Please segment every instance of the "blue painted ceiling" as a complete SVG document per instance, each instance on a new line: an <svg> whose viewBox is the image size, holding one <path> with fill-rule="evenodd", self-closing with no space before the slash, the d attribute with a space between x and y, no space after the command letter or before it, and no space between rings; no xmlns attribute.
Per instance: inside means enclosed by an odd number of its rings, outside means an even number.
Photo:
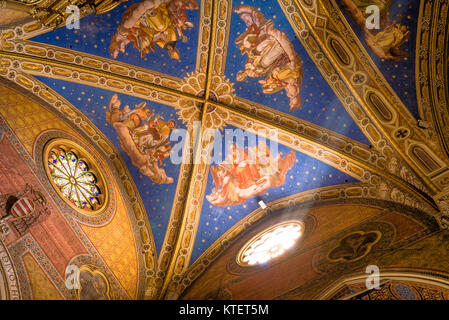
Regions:
<svg viewBox="0 0 449 320"><path fill-rule="evenodd" d="M264 94L257 78L248 78L244 81L237 81L236 76L239 70L244 69L246 57L242 55L234 40L245 31L246 26L237 13L232 13L224 75L234 84L235 94L240 97L292 115L336 132L365 144L370 143L349 115L310 58L297 37L277 2L273 0L244 0L234 5L249 5L259 9L266 19L272 19L274 26L285 33L302 61L304 72L300 96L303 102L300 109L289 112L289 100L283 90L273 94ZM105 134L121 153L138 188L149 218L157 250L161 248L167 228L179 173L179 166L165 159L163 166L169 176L174 178L174 183L159 185L140 173L120 146L116 132L106 120L105 112L113 91L49 78L39 77L40 81L60 94L83 113ZM258 207L257 200L261 197L266 203L311 189L340 184L355 182L354 179L332 167L310 157L295 151L295 160L287 175L284 185L271 188L259 197L252 197L241 204L230 206L215 206L204 198L200 220L191 262L197 258L227 230ZM109 45L124 12L131 5L140 1L134 0L125 2L110 12L100 15L92 14L80 20L80 30L61 28L35 37L30 40L87 53L110 59ZM200 10L186 10L187 20L193 23L193 28L184 32L187 42L178 41L176 45L180 54L179 61L170 57L167 51L159 48L141 58L139 51L129 43L125 53L120 53L115 60L162 73L182 79L195 70L200 18ZM373 60L411 112L417 117L416 96L414 77L414 50L416 34L416 27L413 22L417 20L418 4L414 1L393 1L391 8L392 17L402 12L403 22L411 29L410 41L403 47L411 56L400 61L382 61L367 49ZM147 100L123 94L118 94L123 106L128 103L131 107L145 101L149 109L167 119L175 119L177 127L183 128L184 124L178 117L174 108ZM210 173L207 179L206 195L211 195L214 183ZM348 21L358 36L363 39L362 32L345 12ZM279 150L284 155L289 154L291 150L284 146L280 146Z"/></svg>

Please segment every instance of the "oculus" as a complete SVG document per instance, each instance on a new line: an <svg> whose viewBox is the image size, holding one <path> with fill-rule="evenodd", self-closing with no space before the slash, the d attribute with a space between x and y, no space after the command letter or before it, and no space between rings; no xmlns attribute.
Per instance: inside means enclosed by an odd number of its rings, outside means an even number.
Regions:
<svg viewBox="0 0 449 320"><path fill-rule="evenodd" d="M84 213L94 213L102 209L106 202L106 190L104 187L104 180L93 159L89 156L87 152L70 141L58 140L47 145L44 152L44 163L47 175L53 186L60 196L73 208Z"/></svg>
<svg viewBox="0 0 449 320"><path fill-rule="evenodd" d="M240 251L237 257L237 263L242 266L254 266L264 264L279 257L284 254L287 250L292 248L297 242L304 232L304 224L299 221L287 221L271 227L260 233L247 242Z"/></svg>

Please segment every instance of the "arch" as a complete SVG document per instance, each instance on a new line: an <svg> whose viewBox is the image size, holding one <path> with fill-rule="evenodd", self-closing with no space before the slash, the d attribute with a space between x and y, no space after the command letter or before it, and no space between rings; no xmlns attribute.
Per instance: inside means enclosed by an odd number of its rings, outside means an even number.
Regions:
<svg viewBox="0 0 449 320"><path fill-rule="evenodd" d="M439 225L435 218L424 212L393 200L386 201L377 194L371 194L368 192L369 186L361 183L355 183L351 184L327 187L307 191L284 198L267 204L268 208L264 210L259 208L238 222L217 240L188 268L184 274L180 294L182 295L185 289L195 281L222 255L236 242L241 240L241 236L246 235L264 221L274 219L284 212L321 207L338 204L361 205L394 210L398 211L423 224L431 231L439 230ZM243 270L239 269L239 273L244 274ZM310 230L314 228L306 228L306 232Z"/></svg>
<svg viewBox="0 0 449 320"><path fill-rule="evenodd" d="M393 269L389 269L380 271L380 286L392 281L409 282L437 287L441 288L445 290L449 290L449 275L428 270ZM363 273L357 273L346 276L335 281L316 296L315 299L320 300L326 300L334 298L340 292L351 285L364 284L369 274ZM368 291L368 290L355 292L342 297L341 298L345 300L349 299Z"/></svg>
<svg viewBox="0 0 449 320"><path fill-rule="evenodd" d="M41 132L34 140L33 149L30 153L32 157L27 160L33 166L40 161L44 143L52 138L61 137L77 140L86 149L90 150L95 149L96 155L109 172L108 180L115 185L123 200L123 208L131 227L137 258L138 273L137 284L137 299L145 298L146 285L156 273L156 259L157 255L150 225L140 196L131 176L120 154L112 143L89 120L67 101L56 93L51 92L56 96L55 100L48 102L31 92L4 78L3 85L21 94L52 113L66 124L68 128L78 133L75 137L67 132L60 130L49 130ZM9 132L13 131L4 120L1 125ZM112 220L108 218L98 223L102 225ZM46 177L46 173L42 171L39 178ZM85 220L83 224L90 225ZM52 190L51 186L46 190Z"/></svg>
<svg viewBox="0 0 449 320"><path fill-rule="evenodd" d="M0 239L0 300L20 300L21 298L19 286L17 278L17 274L14 265L10 256L4 243Z"/></svg>

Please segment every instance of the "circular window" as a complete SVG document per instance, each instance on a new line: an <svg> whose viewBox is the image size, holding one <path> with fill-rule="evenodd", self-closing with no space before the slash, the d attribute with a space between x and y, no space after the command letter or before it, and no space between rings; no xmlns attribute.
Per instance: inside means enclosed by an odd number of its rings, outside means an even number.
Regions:
<svg viewBox="0 0 449 320"><path fill-rule="evenodd" d="M91 215L95 214L105 206L107 198L107 189L105 188L103 176L96 166L94 161L85 150L70 141L63 141L59 140L49 144L44 151L44 161L46 172L53 186L60 196L73 208L86 214Z"/></svg>
<svg viewBox="0 0 449 320"><path fill-rule="evenodd" d="M279 257L289 249L293 247L304 232L304 226L302 222L298 221L287 221L271 227L255 236L243 246L237 257L237 263L242 266L252 266L264 264Z"/></svg>

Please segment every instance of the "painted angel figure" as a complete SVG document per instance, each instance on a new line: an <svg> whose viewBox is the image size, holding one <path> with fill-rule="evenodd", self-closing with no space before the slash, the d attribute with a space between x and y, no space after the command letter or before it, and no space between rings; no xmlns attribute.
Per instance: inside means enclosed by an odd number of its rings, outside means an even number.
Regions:
<svg viewBox="0 0 449 320"><path fill-rule="evenodd" d="M401 60L403 57L407 57L410 55L408 53L400 49L400 48L408 39L410 35L410 31L408 29L405 25L397 24L396 25L396 21L390 25L383 30L374 35L370 33L366 33L365 36L366 42L377 56L383 59L397 61Z"/></svg>
<svg viewBox="0 0 449 320"><path fill-rule="evenodd" d="M169 137L171 129L175 126L174 120L164 121L160 119L160 115L156 115L153 119L154 113L147 108L145 102L139 104L132 111L127 104L123 109L120 108L121 102L115 93L111 98L108 109L106 112L106 120L112 124L118 135L121 147L129 156L134 166L136 166L142 174L148 176L154 183L163 184L173 183L173 178L168 177L164 169L160 167L163 161L170 156L171 148Z"/></svg>
<svg viewBox="0 0 449 320"><path fill-rule="evenodd" d="M290 113L301 107L300 89L302 84L303 71L302 62L298 54L295 52L292 44L285 33L275 28L272 20L268 20L254 7L245 5L235 7L233 11L238 14L245 23L247 27L246 31L237 38L234 42L238 45L242 55L247 55L247 59L245 65L245 69L238 72L236 76L237 81L244 81L247 77L256 78L265 78L259 81L263 89L263 93L270 94L275 93L284 89L290 101Z"/></svg>
<svg viewBox="0 0 449 320"><path fill-rule="evenodd" d="M340 0L343 6L348 12L356 23L363 29L365 41L368 46L375 55L382 59L394 61L398 61L405 57L409 57L408 53L399 48L409 39L410 32L406 26L398 23L398 21L403 16L399 14L393 22L391 22L389 12L392 0ZM379 9L380 19L379 29L368 29L366 25L366 20L372 12L371 11L368 15L367 8L374 5Z"/></svg>
<svg viewBox="0 0 449 320"><path fill-rule="evenodd" d="M269 149L265 143L261 142L259 145L249 149L250 152L232 145L226 160L219 164L217 167L211 166L211 174L213 178L215 186L210 194L206 195L206 199L212 204L218 206L225 206L242 204L248 199L258 195L262 195L270 188L280 186L284 184L286 175L293 165L295 160L295 155L293 151L284 157L279 153L277 157L273 158Z"/></svg>
<svg viewBox="0 0 449 320"><path fill-rule="evenodd" d="M257 180L260 178L253 158L248 151L240 148L233 144L230 149L225 161L219 164L217 167L211 166L211 172L216 188L213 189L211 194L206 196L209 202L217 206L234 205L244 203L249 198L257 194Z"/></svg>
<svg viewBox="0 0 449 320"><path fill-rule="evenodd" d="M392 1L393 0L340 0L341 4L348 12L355 21L361 28L365 29L366 25L366 19L371 15L371 11L367 11L369 7L374 6L378 7L380 18L380 25L379 27L383 28L390 24L390 20L389 11Z"/></svg>
<svg viewBox="0 0 449 320"><path fill-rule="evenodd" d="M283 158L280 152L275 159L272 155L269 148L263 140L259 145L254 147L250 149L255 156L256 162L256 166L262 179L265 183L263 185L266 191L270 188L280 186L285 183L285 178L287 173L293 165L296 158L294 152L292 151Z"/></svg>
<svg viewBox="0 0 449 320"><path fill-rule="evenodd" d="M180 57L179 51L176 47L176 44L179 39L186 43L187 38L183 33L184 30L193 28L193 24L187 20L185 10L195 10L199 8L196 0L145 0L137 4L132 4L124 13L122 17L122 21L111 41L109 50L112 57L116 58L120 52L124 53L126 45L132 42L143 57L151 51L155 51L157 46L167 51L170 57L179 61Z"/></svg>

